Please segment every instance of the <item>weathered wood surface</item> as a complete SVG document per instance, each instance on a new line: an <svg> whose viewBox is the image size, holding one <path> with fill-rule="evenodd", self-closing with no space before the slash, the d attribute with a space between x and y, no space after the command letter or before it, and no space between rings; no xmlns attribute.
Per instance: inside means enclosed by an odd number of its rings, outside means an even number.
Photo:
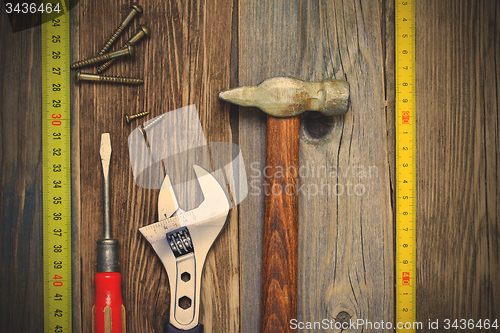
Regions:
<svg viewBox="0 0 500 333"><path fill-rule="evenodd" d="M344 167L378 167L377 178L325 178L330 186L362 183L367 188L364 196L301 194L299 285L298 320L334 319L342 309L357 318L376 320L394 319L393 278L391 250L392 237L389 186L394 191L394 42L393 1L319 1L276 2L267 8L263 2L241 0L228 2L141 3L146 11L123 36L127 39L142 22L152 26L152 38L139 44L136 59L118 62L108 74L143 76L147 82L141 88L85 84L74 87L73 102L81 117L72 121L81 136L72 150L80 157L81 182L74 176L73 200L81 193L81 213L75 201L75 231L80 230L75 256L74 332L90 332L90 310L92 305L95 243L102 233L102 183L98 151L101 132L110 131L113 145L112 188L112 217L115 235L120 238L128 332L161 332L161 323L167 319L169 302L166 274L155 254L137 232L138 227L152 222L156 215L157 191L136 188L129 166L126 138L135 125L127 125L122 116L147 109L153 113L148 118L196 102L208 141L233 141L241 145L249 178L249 196L232 216L209 258L204 277L202 316L207 332L258 332L259 318L263 199L252 187L264 184L263 176L265 116L261 111L231 109L217 100L217 91L244 84L255 84L273 75L290 75L305 79L320 79L327 75L350 80L353 105L346 116L318 122L308 117L302 120L301 147L302 165ZM417 320L426 323L428 319L500 319L498 219L499 215L498 117L499 7L496 1L433 1L417 1L417 91L418 231ZM0 217L0 266L0 321L7 332L43 332L43 318L41 201L40 28L13 34L3 10L0 16L0 122ZM74 60L93 55L129 10L126 2L81 1L78 7L80 24L72 27L72 51ZM300 185L321 185L322 177L302 177ZM382 194L375 206L375 193Z"/></svg>
<svg viewBox="0 0 500 333"><path fill-rule="evenodd" d="M499 232L500 210L500 166L499 111L500 11L498 1L439 1L417 1L416 11L417 129L417 219L417 318L422 321L439 319L441 323L446 319L500 320L500 236Z"/></svg>
<svg viewBox="0 0 500 333"><path fill-rule="evenodd" d="M271 76L292 76L307 80L319 80L329 77L347 79L351 85L351 109L347 115L333 118L320 118L304 117L301 136L301 171L299 183L300 211L299 246L299 298L297 320L304 321L334 320L341 311L347 312L354 321L358 318L389 321L393 319L392 227L387 159L384 102L384 81L383 64L380 57L385 36L380 36L383 19L381 4L373 2L347 3L326 1L312 2L275 2L271 4L255 1L240 1L239 45L239 84L255 84ZM258 278L253 279L250 290L242 289L242 332L257 332L258 328L253 321L259 317L254 307L258 302ZM260 275L255 262L261 260L259 249L242 246L242 277ZM242 213L241 218L242 229L252 225L252 230L261 230L259 220ZM258 171L251 169L250 177L263 173L264 162L250 154L247 164L256 163ZM254 209L259 199L251 196L241 205L241 211ZM240 134L240 142L249 152L260 143L242 141L247 136ZM245 131L247 118L240 118L241 130ZM254 118L260 117L257 111L251 111ZM321 331L316 328L303 331Z"/></svg>
<svg viewBox="0 0 500 333"><path fill-rule="evenodd" d="M2 8L0 15L0 109L0 221L0 322L4 332L38 332L43 327L42 240L42 203L41 190L42 186L41 137L41 31L40 27L13 33L7 16Z"/></svg>
<svg viewBox="0 0 500 333"><path fill-rule="evenodd" d="M136 87L82 83L78 87L80 98L81 196L81 253L82 332L90 332L96 253L96 242L102 235L102 181L99 148L101 133L109 131L113 148L111 168L111 217L113 234L120 242L120 256L123 281L122 287L127 314L127 332L163 332L163 323L168 322L170 301L167 275L155 252L138 231L140 227L157 221L157 208L158 190L143 189L135 185L130 165L127 138L131 131L145 121L171 110L192 104L197 106L207 142L220 141L232 141L228 107L220 104L216 93L229 87L231 39L232 0L213 3L198 1L141 2L145 12L133 22L119 43L123 43L138 30L140 23L151 27L151 36L137 45L135 58L117 62L106 74L145 78L144 85ZM201 312L200 322L205 325L205 332L234 332L239 330L239 295L238 232L237 209L233 209L224 229L208 256L202 281ZM80 58L86 58L95 54L129 10L129 2L81 1L79 5L80 17ZM146 118L127 124L123 116L147 110L151 112ZM186 133L171 133L169 138L173 139Z"/></svg>

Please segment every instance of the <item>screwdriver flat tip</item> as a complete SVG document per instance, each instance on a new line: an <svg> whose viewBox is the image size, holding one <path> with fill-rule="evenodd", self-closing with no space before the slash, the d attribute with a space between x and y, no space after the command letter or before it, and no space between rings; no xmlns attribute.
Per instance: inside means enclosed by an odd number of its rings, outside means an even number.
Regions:
<svg viewBox="0 0 500 333"><path fill-rule="evenodd" d="M104 159L108 159L111 154L112 151L110 139L110 134L108 133L102 133L101 138L100 156L104 161Z"/></svg>

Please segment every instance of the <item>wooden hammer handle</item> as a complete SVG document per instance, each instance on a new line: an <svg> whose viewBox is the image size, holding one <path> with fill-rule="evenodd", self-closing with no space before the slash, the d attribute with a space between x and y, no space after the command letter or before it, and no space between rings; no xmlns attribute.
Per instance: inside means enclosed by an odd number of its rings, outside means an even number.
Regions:
<svg viewBox="0 0 500 333"><path fill-rule="evenodd" d="M298 232L298 185L300 117L280 118L268 116L267 121L266 150L266 164L265 175L266 181L264 230L263 239L263 253L260 333L267 333L290 332L290 320L297 317Z"/></svg>

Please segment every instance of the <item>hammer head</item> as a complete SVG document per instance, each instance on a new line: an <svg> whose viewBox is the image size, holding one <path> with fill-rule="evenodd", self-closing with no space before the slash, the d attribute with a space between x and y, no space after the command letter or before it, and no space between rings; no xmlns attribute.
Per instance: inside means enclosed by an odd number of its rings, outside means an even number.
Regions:
<svg viewBox="0 0 500 333"><path fill-rule="evenodd" d="M309 82L293 78L283 77L274 77L266 80L256 86L245 86L232 89L219 93L219 98L226 101L243 106L257 107L266 113L276 117L286 117L295 116L307 111L318 111L326 116L330 116L344 114L348 111L349 103L349 85L347 81L341 80L327 79L317 82Z"/></svg>

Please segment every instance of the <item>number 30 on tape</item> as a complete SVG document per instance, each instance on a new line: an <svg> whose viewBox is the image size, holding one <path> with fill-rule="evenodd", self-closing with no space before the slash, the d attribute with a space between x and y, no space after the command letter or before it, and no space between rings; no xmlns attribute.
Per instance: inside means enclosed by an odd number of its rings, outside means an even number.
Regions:
<svg viewBox="0 0 500 333"><path fill-rule="evenodd" d="M42 121L43 197L43 246L44 290L44 333L72 333L71 233L71 213L70 116L69 13L61 2L64 14L55 17L55 11L50 14L44 13L42 28Z"/></svg>

